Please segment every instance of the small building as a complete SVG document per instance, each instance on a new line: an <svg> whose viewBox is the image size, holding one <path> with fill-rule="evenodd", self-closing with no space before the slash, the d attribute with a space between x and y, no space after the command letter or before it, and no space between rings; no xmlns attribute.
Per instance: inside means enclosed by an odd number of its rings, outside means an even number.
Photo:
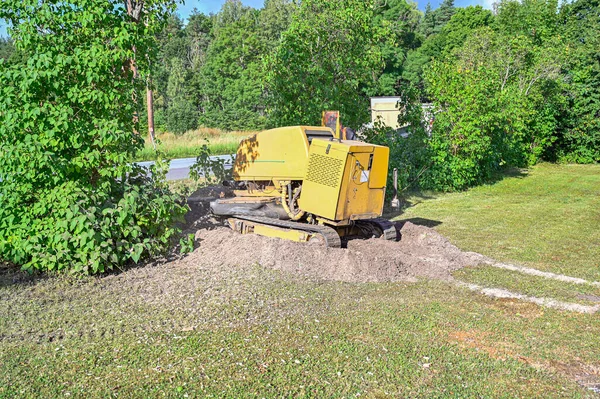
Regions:
<svg viewBox="0 0 600 399"><path fill-rule="evenodd" d="M375 122L380 118L385 125L392 128L402 137L407 137L410 133L410 124L401 124L397 121L401 111L398 107L398 104L401 98L396 96L389 96L385 97L371 97L371 122L370 127L374 126ZM433 122L435 118L434 109L432 103L422 103L422 122L426 132L430 135Z"/></svg>
<svg viewBox="0 0 600 399"><path fill-rule="evenodd" d="M371 123L373 124L380 118L385 125L396 130L400 129L401 127L398 122L398 118L400 111L397 105L401 97L391 96L385 97L371 97Z"/></svg>

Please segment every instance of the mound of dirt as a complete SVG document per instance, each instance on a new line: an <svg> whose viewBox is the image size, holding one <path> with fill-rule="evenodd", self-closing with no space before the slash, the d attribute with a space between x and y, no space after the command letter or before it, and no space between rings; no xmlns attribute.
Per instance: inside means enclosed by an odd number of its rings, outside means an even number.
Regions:
<svg viewBox="0 0 600 399"><path fill-rule="evenodd" d="M190 195L187 201L190 210L185 217L186 222L185 227L186 229L195 227L196 229L201 228L208 228L219 223L214 219L210 213L210 202L220 198L230 198L234 196L234 190L232 187L222 186L209 186L207 187L201 188Z"/></svg>
<svg viewBox="0 0 600 399"><path fill-rule="evenodd" d="M417 277L426 277L447 280L451 279L451 273L460 268L485 262L486 258L479 254L462 251L433 229L408 222L399 222L398 226L402 237L398 243L377 239L349 241L347 249L328 248L253 235L242 235L222 226L210 213L209 201L219 198L228 198L234 195L232 188L220 186L203 188L190 196L188 203L193 211L187 216L189 231L195 231L199 247L194 254L186 260L193 263L200 257L205 261L228 268L257 264L280 271L299 274L319 279L352 282L376 282L413 280Z"/></svg>
<svg viewBox="0 0 600 399"><path fill-rule="evenodd" d="M413 281L415 277L426 277L448 280L453 271L469 265L475 265L483 261L483 256L473 253L463 252L438 233L429 228L406 222L401 228L402 238L398 243L377 239L350 241L347 249L329 248L252 235L242 235L225 228L219 228L212 230L199 230L196 235L199 242L197 253L203 260L229 267L254 264L286 272L299 274L326 280L353 282Z"/></svg>

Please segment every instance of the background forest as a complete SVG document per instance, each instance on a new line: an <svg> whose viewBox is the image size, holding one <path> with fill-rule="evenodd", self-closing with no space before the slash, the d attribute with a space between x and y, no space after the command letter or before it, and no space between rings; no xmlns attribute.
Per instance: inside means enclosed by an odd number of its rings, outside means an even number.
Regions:
<svg viewBox="0 0 600 399"><path fill-rule="evenodd" d="M600 9L598 0L578 0L560 5L557 0L500 0L491 11L478 6L457 9L451 0L445 0L438 8L419 11L416 4L406 0L302 0L265 0L262 10L244 6L240 0L227 0L218 14L205 15L195 10L185 22L174 13L158 36L159 50L157 60L151 67L155 96L157 130L180 134L201 127L235 130L257 130L275 126L319 123L322 109L340 109L344 124L357 129L370 120L369 96L400 95L404 122L412 124L412 136L404 140L378 126L363 133L367 139L392 147L392 165L399 168L403 185L444 190L463 189L492 179L496 171L505 166L525 167L541 160L565 162L588 163L600 162ZM10 40L0 41L0 57L17 64L27 58L12 51ZM421 103L433 104L428 119L423 117Z"/></svg>

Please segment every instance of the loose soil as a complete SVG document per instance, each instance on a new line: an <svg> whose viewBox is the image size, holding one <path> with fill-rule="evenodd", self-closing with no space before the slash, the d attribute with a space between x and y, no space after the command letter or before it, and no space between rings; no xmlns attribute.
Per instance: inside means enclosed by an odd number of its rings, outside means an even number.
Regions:
<svg viewBox="0 0 600 399"><path fill-rule="evenodd" d="M353 240L348 243L348 247L343 249L329 248L252 235L241 235L221 225L210 214L209 205L210 199L229 197L234 193L228 188L203 188L190 197L189 203L192 210L188 219L192 231L196 230L198 249L184 262L196 262L199 257L208 263L229 267L254 264L288 273L293 273L324 280L352 282L380 282L411 281L418 277L425 277L446 280L452 280L451 272L467 266L474 266L485 262L485 257L475 253L462 251L433 229L408 222L400 222L396 225L401 234L401 240L397 242L386 241L381 239Z"/></svg>

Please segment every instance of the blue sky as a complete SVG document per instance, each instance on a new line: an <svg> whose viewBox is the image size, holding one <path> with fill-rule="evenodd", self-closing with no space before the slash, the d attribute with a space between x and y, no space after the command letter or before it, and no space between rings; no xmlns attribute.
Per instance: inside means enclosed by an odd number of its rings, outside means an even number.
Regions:
<svg viewBox="0 0 600 399"><path fill-rule="evenodd" d="M183 18L186 18L194 8L206 14L213 12L214 13L218 12L225 0L189 0L184 3L179 5L178 12ZM459 7L465 7L469 5L481 5L487 8L491 8L492 0L455 0L455 5ZM241 0L246 5L257 8L261 8L264 4L264 0ZM0 19L0 36L6 36L6 24ZM424 10L428 0L421 0L416 2L420 9ZM431 0L431 5L435 9L442 0Z"/></svg>

